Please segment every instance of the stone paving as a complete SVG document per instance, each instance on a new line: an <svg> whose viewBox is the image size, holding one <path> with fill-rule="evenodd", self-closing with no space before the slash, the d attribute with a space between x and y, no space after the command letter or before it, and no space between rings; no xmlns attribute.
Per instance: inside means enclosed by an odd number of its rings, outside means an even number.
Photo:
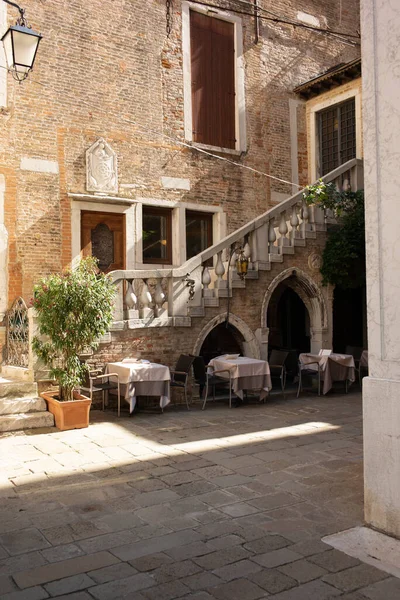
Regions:
<svg viewBox="0 0 400 600"><path fill-rule="evenodd" d="M5 435L0 438L1 465L0 484L1 509L0 532L0 600L39 600L51 597L74 600L171 600L177 598L203 600L255 600L268 597L277 600L322 600L335 597L350 600L388 600L400 598L400 580L333 549L321 541L322 536L361 524L363 516L361 395L355 392L345 395L272 397L265 405L253 404L230 410L225 405L209 405L206 411L169 408L164 414L140 414L131 418L126 414L119 419L109 412L92 411L90 428L62 433L54 429Z"/></svg>

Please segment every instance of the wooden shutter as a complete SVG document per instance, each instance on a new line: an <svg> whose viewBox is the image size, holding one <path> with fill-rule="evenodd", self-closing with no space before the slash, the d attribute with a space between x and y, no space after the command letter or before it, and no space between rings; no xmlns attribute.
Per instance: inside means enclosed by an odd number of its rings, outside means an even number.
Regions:
<svg viewBox="0 0 400 600"><path fill-rule="evenodd" d="M193 11L190 11L191 51L192 119L193 140L200 143L227 148L235 148L235 65L234 42L234 24Z"/></svg>

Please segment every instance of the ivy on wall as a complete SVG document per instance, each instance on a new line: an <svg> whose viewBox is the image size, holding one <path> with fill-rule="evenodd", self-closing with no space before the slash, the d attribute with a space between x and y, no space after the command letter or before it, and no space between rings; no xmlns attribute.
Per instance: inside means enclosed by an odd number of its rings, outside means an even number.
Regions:
<svg viewBox="0 0 400 600"><path fill-rule="evenodd" d="M355 288L365 285L365 230L364 207L364 190L355 192L347 191L338 192L334 183L325 184L321 179L315 184L307 187L303 195L305 200L309 204L314 204L328 210L338 220L338 224L330 228L323 255L323 263L320 270L323 278L323 285L331 284L340 286L344 288Z"/></svg>

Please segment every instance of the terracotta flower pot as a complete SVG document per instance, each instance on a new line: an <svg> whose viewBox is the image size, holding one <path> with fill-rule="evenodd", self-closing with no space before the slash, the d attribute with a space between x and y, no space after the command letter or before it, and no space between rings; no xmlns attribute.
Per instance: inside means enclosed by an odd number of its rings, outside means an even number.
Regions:
<svg viewBox="0 0 400 600"><path fill-rule="evenodd" d="M89 415L91 400L85 396L79 394L78 392L74 392L75 401L65 401L61 402L54 397L58 395L58 391L47 391L40 394L45 399L47 403L49 411L54 415L56 427L62 431L80 428L86 428L89 424Z"/></svg>

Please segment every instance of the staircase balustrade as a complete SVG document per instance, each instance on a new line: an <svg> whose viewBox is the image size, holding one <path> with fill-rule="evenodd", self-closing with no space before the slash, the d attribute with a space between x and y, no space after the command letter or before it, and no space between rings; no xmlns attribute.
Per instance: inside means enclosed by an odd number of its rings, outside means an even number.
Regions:
<svg viewBox="0 0 400 600"><path fill-rule="evenodd" d="M330 215L318 206L309 206L303 199L303 189L264 213L178 267L164 269L115 271L110 274L117 289L113 329L168 325L190 326L191 317L203 316L206 306L218 306L219 298L231 295L234 287L244 287L246 283L237 276L234 268L235 256L233 252L231 268L227 268L231 249L240 245L249 261L248 279L257 277L257 271L270 270L272 262L282 262L285 254L294 254L296 246L305 246L307 238L316 238L317 232L326 230L326 223L330 221ZM363 187L363 162L357 158L342 165L324 177L325 183L334 182L339 190L351 189L355 191ZM215 267L208 267L211 258ZM189 296L188 280L190 280L190 301ZM226 278L229 271L229 286Z"/></svg>

